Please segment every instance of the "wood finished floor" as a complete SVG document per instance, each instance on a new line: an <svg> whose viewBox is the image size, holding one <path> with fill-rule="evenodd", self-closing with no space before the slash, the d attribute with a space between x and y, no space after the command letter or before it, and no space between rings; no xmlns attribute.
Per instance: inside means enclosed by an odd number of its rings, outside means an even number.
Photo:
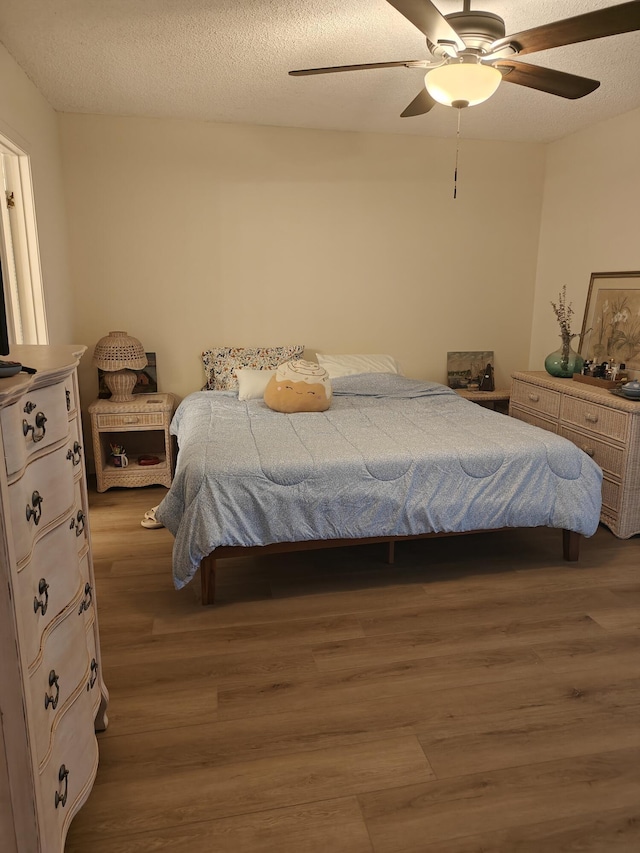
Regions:
<svg viewBox="0 0 640 853"><path fill-rule="evenodd" d="M218 569L218 602L212 609L200 606L199 578L179 592L172 587L170 533L140 527L141 516L166 493L155 487L90 493L91 519L104 676L110 693L109 730L99 735L100 764L93 794L71 824L66 853L429 853L555 853L559 851L615 853L640 851L640 537L621 542L604 527L583 544L578 565L561 561L561 533L548 530L503 532L396 545L396 565L387 567L380 545L227 561Z"/></svg>

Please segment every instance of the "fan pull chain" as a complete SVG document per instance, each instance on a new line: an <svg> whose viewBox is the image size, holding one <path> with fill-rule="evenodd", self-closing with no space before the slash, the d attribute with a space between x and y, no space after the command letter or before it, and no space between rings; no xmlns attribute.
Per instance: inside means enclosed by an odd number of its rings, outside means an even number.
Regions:
<svg viewBox="0 0 640 853"><path fill-rule="evenodd" d="M462 110L460 107L458 110L457 126L456 143L456 156L455 160L454 181L454 188L453 195L454 201L457 197L457 190L458 168L459 156L460 136L460 132L461 114Z"/></svg>

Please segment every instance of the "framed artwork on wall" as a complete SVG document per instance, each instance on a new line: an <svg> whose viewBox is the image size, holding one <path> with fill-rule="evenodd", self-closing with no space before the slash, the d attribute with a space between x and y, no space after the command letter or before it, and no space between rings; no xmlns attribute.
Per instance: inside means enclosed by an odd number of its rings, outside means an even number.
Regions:
<svg viewBox="0 0 640 853"><path fill-rule="evenodd" d="M483 378L487 364L494 368L494 351L454 351L447 353L447 383L450 388L457 389L479 388Z"/></svg>
<svg viewBox="0 0 640 853"><path fill-rule="evenodd" d="M579 354L586 360L592 360L598 363L612 359L619 363L624 363L627 369L635 372L640 371L640 270L630 272L604 272L592 273L587 298L579 346Z"/></svg>

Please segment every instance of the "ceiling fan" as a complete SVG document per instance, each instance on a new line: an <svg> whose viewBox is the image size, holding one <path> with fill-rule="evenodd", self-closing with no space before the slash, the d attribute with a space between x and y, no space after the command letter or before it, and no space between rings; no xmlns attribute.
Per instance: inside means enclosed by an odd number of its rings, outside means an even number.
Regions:
<svg viewBox="0 0 640 853"><path fill-rule="evenodd" d="M581 98L598 88L600 81L522 62L516 56L624 33L640 30L640 0L635 0L546 24L507 36L504 19L490 12L470 10L470 0L463 0L463 11L443 16L431 0L386 0L425 35L431 58L307 69L290 71L290 75L297 76L394 67L427 68L424 88L400 115L406 117L428 113L437 102L460 109L483 102L495 92L502 80L570 99Z"/></svg>

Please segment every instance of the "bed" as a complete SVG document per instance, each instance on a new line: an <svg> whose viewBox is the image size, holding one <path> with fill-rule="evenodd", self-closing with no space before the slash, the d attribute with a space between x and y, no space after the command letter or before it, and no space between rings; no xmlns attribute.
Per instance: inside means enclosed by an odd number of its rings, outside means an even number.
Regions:
<svg viewBox="0 0 640 853"><path fill-rule="evenodd" d="M179 446L174 482L155 515L174 536L173 581L178 590L191 581L200 568L203 605L214 602L216 561L223 557L378 541L389 543L390 555L397 539L524 527L552 527L563 531L563 555L568 560L578 559L580 537L594 535L599 523L602 471L589 456L562 437L468 402L444 385L412 379L393 373L361 373L332 379L333 399L328 411L287 415L270 410L261 399L239 399L238 390L198 391L183 399L170 426Z"/></svg>

